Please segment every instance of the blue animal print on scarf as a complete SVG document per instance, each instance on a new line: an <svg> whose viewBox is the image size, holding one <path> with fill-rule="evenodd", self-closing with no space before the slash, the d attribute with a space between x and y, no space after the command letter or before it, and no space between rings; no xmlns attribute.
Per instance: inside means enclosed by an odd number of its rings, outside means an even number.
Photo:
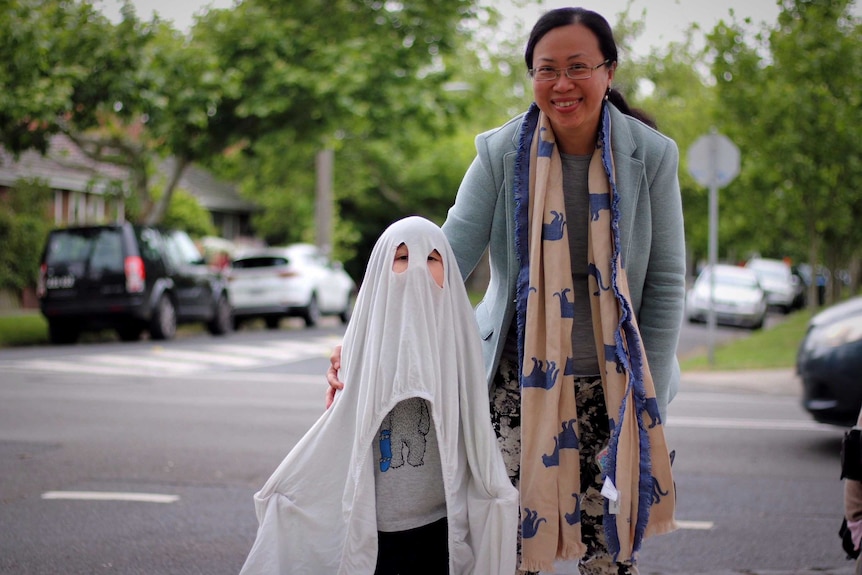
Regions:
<svg viewBox="0 0 862 575"><path fill-rule="evenodd" d="M563 235L564 227L566 224L563 214L553 209L550 213L553 215L551 222L543 223L542 234L542 239L545 241L557 241L562 239Z"/></svg>
<svg viewBox="0 0 862 575"><path fill-rule="evenodd" d="M592 221L597 221L600 216L599 212L602 210L611 210L610 196L607 192L601 194L589 194L589 199L591 218Z"/></svg>
<svg viewBox="0 0 862 575"><path fill-rule="evenodd" d="M567 294L572 291L570 288L566 288L559 292L555 292L554 295L560 298L560 314L561 318L574 318L574 301L570 301Z"/></svg>
<svg viewBox="0 0 862 575"><path fill-rule="evenodd" d="M559 447L562 449L579 449L579 442L575 427L577 419L570 419L572 420L562 422L562 430L559 436Z"/></svg>
<svg viewBox="0 0 862 575"><path fill-rule="evenodd" d="M569 525L573 525L581 521L581 508L580 497L576 492L572 494L575 500L575 507L572 513L567 513L564 515L565 519Z"/></svg>
<svg viewBox="0 0 862 575"><path fill-rule="evenodd" d="M522 522L522 531L521 529L522 538L533 538L538 532L539 527L542 522L547 522L547 519L543 517L541 518L538 517L538 512L525 507L524 510L526 515Z"/></svg>
<svg viewBox="0 0 862 575"><path fill-rule="evenodd" d="M533 387L546 389L550 389L554 386L559 370L556 366L556 361L547 361L547 368L543 369L544 362L540 361L536 357L532 357L533 364L533 368L531 373L523 378L522 387Z"/></svg>
<svg viewBox="0 0 862 575"><path fill-rule="evenodd" d="M652 500L653 504L658 504L661 500L661 498L668 495L669 491L662 491L659 483L657 479L652 475L653 490L652 495Z"/></svg>
<svg viewBox="0 0 862 575"><path fill-rule="evenodd" d="M600 291L606 291L610 289L611 285L605 286L603 283L601 272L593 263L588 263L588 273L596 279L598 290L592 293L595 296L599 296Z"/></svg>
<svg viewBox="0 0 862 575"><path fill-rule="evenodd" d="M559 439L556 435L553 439L554 439L555 446L554 451L550 454L543 454L542 457L543 464L547 467L559 466Z"/></svg>
<svg viewBox="0 0 862 575"><path fill-rule="evenodd" d="M560 449L579 449L579 441L575 429L576 419L572 419L568 421L563 421L561 425L562 430L558 435L553 438L555 445L554 451L550 454L542 454L543 463L546 467L559 466L559 455Z"/></svg>
<svg viewBox="0 0 862 575"><path fill-rule="evenodd" d="M663 423L662 422L661 416L656 398L652 397L646 397L645 400L645 409L651 420L651 422L648 428L652 428L659 424Z"/></svg>

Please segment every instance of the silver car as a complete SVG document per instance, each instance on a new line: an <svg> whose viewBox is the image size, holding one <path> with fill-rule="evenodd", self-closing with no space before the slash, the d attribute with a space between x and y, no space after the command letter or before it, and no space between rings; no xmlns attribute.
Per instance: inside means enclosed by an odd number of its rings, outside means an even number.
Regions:
<svg viewBox="0 0 862 575"><path fill-rule="evenodd" d="M315 326L322 315L338 315L344 324L348 322L353 308L357 287L339 262L330 261L316 246L309 244L294 244L284 247L258 248L238 254L231 263L228 273L230 299L234 312L234 322L236 329L245 321L261 317L268 328L275 329L282 318L292 316L301 317L307 326Z"/></svg>
<svg viewBox="0 0 862 575"><path fill-rule="evenodd" d="M798 278L792 272L791 265L781 260L756 257L751 259L746 263L746 267L754 271L757 275L760 283L767 295L768 305L780 309L784 314L792 311L797 304L800 287Z"/></svg>
<svg viewBox="0 0 862 575"><path fill-rule="evenodd" d="M763 327L767 312L767 297L753 270L737 266L717 264L713 273L712 267L705 268L698 277L686 296L686 316L691 323L702 323L708 320L710 308L711 276L715 277L714 288L714 308L716 316L716 323L756 329Z"/></svg>

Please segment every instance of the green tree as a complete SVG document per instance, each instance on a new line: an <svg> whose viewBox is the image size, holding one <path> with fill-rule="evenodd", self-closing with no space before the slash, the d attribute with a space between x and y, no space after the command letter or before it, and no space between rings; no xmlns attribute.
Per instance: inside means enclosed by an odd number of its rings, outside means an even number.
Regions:
<svg viewBox="0 0 862 575"><path fill-rule="evenodd" d="M432 146L449 137L463 116L467 100L461 92L451 90L456 70L448 64L454 59L471 56L462 52L470 32L464 27L475 15L474 1L444 0L385 3L339 0L322 12L319 2L308 0L287 3L258 0L247 0L232 11L214 11L198 23L192 34L207 42L229 75L239 79L241 97L223 104L216 116L226 125L239 125L245 138L237 141L211 165L221 174L239 181L245 193L266 207L255 219L255 225L268 241L276 243L312 239L315 183L314 157L324 147L335 150L336 237L342 242L362 244L366 236L376 237L390 220L407 212L426 212L426 198L436 187L434 174L420 182L407 175L435 153ZM458 183L447 188L450 202Z"/></svg>
<svg viewBox="0 0 862 575"><path fill-rule="evenodd" d="M44 182L20 180L16 184L16 189L23 191L18 194L9 194L4 200L0 198L0 277L0 290L20 293L22 289L35 287L38 274L42 247L50 227L50 221L46 212L52 192Z"/></svg>
<svg viewBox="0 0 862 575"><path fill-rule="evenodd" d="M769 33L758 35L759 44L745 44L739 41L745 32L738 22L718 26L709 38L715 57L713 67L721 108L722 129L740 146L744 162L741 185L733 189L744 198L748 213L737 229L747 231L751 249L768 252L763 254L807 259L814 266L825 259L833 270L844 266L859 258L861 233L858 223L862 209L862 138L858 128L862 123L862 72L848 63L862 61L862 28L851 12L851 0L783 0L777 25ZM795 237L804 237L806 249L798 249ZM809 302L817 302L812 292Z"/></svg>

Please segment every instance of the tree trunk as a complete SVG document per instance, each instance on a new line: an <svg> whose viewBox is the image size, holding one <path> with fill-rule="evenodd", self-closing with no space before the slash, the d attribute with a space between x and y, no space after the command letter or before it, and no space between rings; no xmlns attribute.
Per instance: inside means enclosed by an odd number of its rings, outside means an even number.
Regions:
<svg viewBox="0 0 862 575"><path fill-rule="evenodd" d="M147 216L145 222L148 225L157 225L162 221L172 198L174 192L185 169L190 163L188 159L184 158L176 158L173 171L162 195Z"/></svg>
<svg viewBox="0 0 862 575"><path fill-rule="evenodd" d="M818 257L821 240L814 230L813 220L809 218L809 253L808 260L810 268L810 275L809 284L807 288L807 308L813 315L819 307L818 280Z"/></svg>

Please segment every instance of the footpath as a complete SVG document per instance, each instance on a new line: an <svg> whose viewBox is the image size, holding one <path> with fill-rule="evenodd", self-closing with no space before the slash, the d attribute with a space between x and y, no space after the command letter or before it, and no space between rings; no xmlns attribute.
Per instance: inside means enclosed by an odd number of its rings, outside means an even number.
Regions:
<svg viewBox="0 0 862 575"><path fill-rule="evenodd" d="M686 371L681 374L680 391L692 389L716 391L737 391L766 394L800 396L802 389L800 379L793 368L729 371Z"/></svg>

